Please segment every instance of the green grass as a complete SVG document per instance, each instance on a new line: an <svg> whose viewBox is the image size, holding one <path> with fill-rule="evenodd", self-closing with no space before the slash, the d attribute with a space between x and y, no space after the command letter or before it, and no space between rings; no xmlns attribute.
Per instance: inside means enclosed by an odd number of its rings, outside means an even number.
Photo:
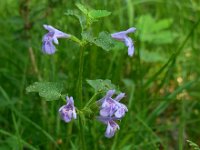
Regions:
<svg viewBox="0 0 200 150"><path fill-rule="evenodd" d="M70 9L76 9L75 2L64 0L49 0L33 1L23 0L18 1L13 0L1 1L0 2L0 35L0 149L60 149L84 149L139 150L191 150L200 145L199 137L200 133L200 83L200 71L199 64L200 48L199 44L200 34L200 2L193 0L171 0L167 1L161 0L123 0L81 1L83 5L96 9L106 9L112 14L92 24L92 30L96 38L101 31L112 33L127 29L132 26L137 28L136 33L129 36L134 39L135 53L132 59L127 55L127 47L106 51L93 45L89 45L83 50L84 62L83 68L79 70L79 45L70 40L60 39L56 54L51 56L42 54L41 49L42 37L46 32L43 28L42 24L49 24L67 33L72 34L81 39L81 28L77 18L64 14ZM67 124L59 118L58 109L65 103L61 100L55 101L46 101L37 94L26 92L26 87L35 82L43 81L64 83L63 94L73 96L77 107L85 106L93 95L96 101L101 98L101 94L95 95L92 88L87 83L87 79L91 80L100 79L110 79L121 91L126 93L126 97L121 101L128 106L129 111L119 124L121 128L112 139L104 138L105 126L97 121L94 113L84 116L79 115L79 119ZM82 71L82 82L79 76ZM78 121L82 121L81 127Z"/></svg>

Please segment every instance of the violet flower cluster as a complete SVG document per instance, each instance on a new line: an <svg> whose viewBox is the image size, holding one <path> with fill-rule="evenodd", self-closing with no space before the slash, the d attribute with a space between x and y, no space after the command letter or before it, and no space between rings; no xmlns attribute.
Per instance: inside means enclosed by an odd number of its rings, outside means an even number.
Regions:
<svg viewBox="0 0 200 150"><path fill-rule="evenodd" d="M97 117L98 120L107 125L106 131L105 134L106 137L109 138L113 137L116 131L120 129L119 125L115 122L118 120L121 120L124 116L127 111L128 113L128 111L127 107L123 104L119 102L125 95L125 93L121 93L114 98L111 97L115 94L115 90L109 90L105 96L101 99L97 101L97 105L98 103L100 106L100 116ZM67 95L66 100L66 105L62 105L64 106L60 107L59 112L61 119L67 123L69 123L72 119L76 119L77 117L76 109L74 105L74 102L73 97L68 97Z"/></svg>
<svg viewBox="0 0 200 150"><path fill-rule="evenodd" d="M112 96L115 94L115 90L109 90L105 96L96 103L100 104L100 116L96 118L108 126L107 127L105 134L106 137L109 138L113 137L115 133L119 128L119 125L114 121L117 120L121 120L124 116L127 111L128 113L128 111L127 107L123 104L119 102L123 97L124 99L125 93L121 93L118 95L113 99Z"/></svg>

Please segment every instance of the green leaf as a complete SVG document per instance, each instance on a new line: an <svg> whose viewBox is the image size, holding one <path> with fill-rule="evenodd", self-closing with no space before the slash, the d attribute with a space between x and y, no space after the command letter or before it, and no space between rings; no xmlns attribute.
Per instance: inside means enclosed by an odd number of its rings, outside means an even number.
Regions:
<svg viewBox="0 0 200 150"><path fill-rule="evenodd" d="M40 96L44 98L45 100L49 101L54 100L58 100L60 98L62 89L63 89L63 84L54 82L36 82L26 88L26 91L29 92L38 92Z"/></svg>
<svg viewBox="0 0 200 150"><path fill-rule="evenodd" d="M106 10L92 10L88 12L90 13L88 14L90 18L95 19L96 19L108 16L112 13Z"/></svg>
<svg viewBox="0 0 200 150"><path fill-rule="evenodd" d="M108 51L112 49L113 47L114 49L115 43L115 42L113 38L111 37L110 33L106 32L101 32L97 38L95 38L94 43L96 45L102 48L103 50Z"/></svg>
<svg viewBox="0 0 200 150"><path fill-rule="evenodd" d="M83 5L79 3L77 3L75 4L80 11L83 12L87 19L87 23L89 24L93 24L91 23L98 21L99 18L105 17L110 15L112 13L106 10L97 10L86 7Z"/></svg>
<svg viewBox="0 0 200 150"><path fill-rule="evenodd" d="M95 79L97 80L86 80L89 85L94 88L95 92L107 92L109 90L116 89L116 86L115 85L111 83L111 81L107 79L105 80L99 79Z"/></svg>
<svg viewBox="0 0 200 150"><path fill-rule="evenodd" d="M79 10L80 10L86 15L88 15L88 9L83 5L79 3L74 4L77 6Z"/></svg>
<svg viewBox="0 0 200 150"><path fill-rule="evenodd" d="M72 16L76 17L78 20L80 24L82 29L85 29L86 27L86 20L85 16L83 16L80 14L78 14L80 13L75 10L67 10L65 13L65 15Z"/></svg>
<svg viewBox="0 0 200 150"><path fill-rule="evenodd" d="M139 38L140 36L141 41L146 42L157 44L168 44L173 42L174 41L176 37L176 33L173 32L168 29L168 28L172 25L173 21L170 17L169 19L164 19L157 21L150 15L144 15L139 18L137 23L136 26L140 31ZM136 34L138 34L137 32Z"/></svg>
<svg viewBox="0 0 200 150"><path fill-rule="evenodd" d="M92 34L91 32L87 31L83 31L81 34L83 39L91 43L94 43L94 39L95 39Z"/></svg>
<svg viewBox="0 0 200 150"><path fill-rule="evenodd" d="M194 150L200 150L199 146L193 142L189 140L186 140L189 144Z"/></svg>
<svg viewBox="0 0 200 150"><path fill-rule="evenodd" d="M116 44L116 41L111 37L110 33L106 32L102 32L97 36L99 37L93 37L92 33L87 31L83 32L82 35L83 39L84 39L89 42L96 45L97 46L102 48L103 50L108 51L114 48L115 48Z"/></svg>

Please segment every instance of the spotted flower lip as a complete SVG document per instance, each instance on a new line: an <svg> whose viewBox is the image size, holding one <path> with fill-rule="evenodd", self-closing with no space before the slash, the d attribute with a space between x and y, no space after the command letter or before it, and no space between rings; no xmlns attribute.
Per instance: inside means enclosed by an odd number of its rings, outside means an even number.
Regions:
<svg viewBox="0 0 200 150"><path fill-rule="evenodd" d="M58 38L69 38L71 35L65 33L57 29L50 25L43 25L44 28L49 31L48 33L43 36L42 43L43 41L42 47L42 51L46 54L54 54L56 50L55 46L53 45L53 41L55 44L59 44L58 42Z"/></svg>
<svg viewBox="0 0 200 150"><path fill-rule="evenodd" d="M131 38L127 36L127 34L135 32L136 28L132 27L128 29L128 30L115 33L111 34L112 38L113 38L120 41L124 42L125 44L128 48L128 54L129 56L133 56L134 52L134 46L133 42Z"/></svg>
<svg viewBox="0 0 200 150"><path fill-rule="evenodd" d="M62 119L63 120L68 123L69 122L73 119L76 119L77 117L76 111L75 109L73 97L69 97L67 96L66 98L67 104L62 106L59 110L60 116Z"/></svg>

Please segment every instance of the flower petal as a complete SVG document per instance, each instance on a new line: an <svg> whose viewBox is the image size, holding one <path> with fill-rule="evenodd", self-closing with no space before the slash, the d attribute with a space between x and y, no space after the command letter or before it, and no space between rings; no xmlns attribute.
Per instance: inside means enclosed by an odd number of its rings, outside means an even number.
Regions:
<svg viewBox="0 0 200 150"><path fill-rule="evenodd" d="M53 40L53 41L55 44L59 44L58 40L54 35Z"/></svg>
<svg viewBox="0 0 200 150"><path fill-rule="evenodd" d="M136 30L136 28L132 27L125 31L126 32L126 34L135 32Z"/></svg>
<svg viewBox="0 0 200 150"><path fill-rule="evenodd" d="M44 23L43 27L47 30L51 32L54 31L55 28L50 25L45 25Z"/></svg>
<svg viewBox="0 0 200 150"><path fill-rule="evenodd" d="M57 29L50 25L43 25L45 29L49 31L49 32L53 32L54 33L54 37L57 38L69 38L71 35L65 33Z"/></svg>
<svg viewBox="0 0 200 150"><path fill-rule="evenodd" d="M55 28L55 32L54 36L57 38L68 38L72 35L67 34L56 29Z"/></svg>
<svg viewBox="0 0 200 150"><path fill-rule="evenodd" d="M123 108L119 108L115 113L115 117L120 118L122 118L125 114L125 110Z"/></svg>
<svg viewBox="0 0 200 150"><path fill-rule="evenodd" d="M44 28L49 31L43 38L43 44L42 48L43 52L47 54L51 54L55 53L55 47L52 42L55 42L53 43L58 44L58 39L56 38L69 38L71 35L65 33L57 29L50 25L43 25Z"/></svg>
<svg viewBox="0 0 200 150"><path fill-rule="evenodd" d="M74 104L73 97L69 97L67 96L66 98L67 104L61 107L59 110L60 115L61 119L65 121L65 122L69 122L73 119L76 119L77 117L76 110L74 106Z"/></svg>
<svg viewBox="0 0 200 150"><path fill-rule="evenodd" d="M116 90L109 90L104 97L97 101L98 104L100 104L104 103L105 100L112 97L114 95L115 91Z"/></svg>
<svg viewBox="0 0 200 150"><path fill-rule="evenodd" d="M128 38L125 38L125 44L128 48L128 54L129 56L133 56L134 52L134 48L132 39L130 37L126 37Z"/></svg>
<svg viewBox="0 0 200 150"><path fill-rule="evenodd" d="M121 119L125 114L125 112L128 112L128 108L123 104L121 102L119 107L115 113L115 117Z"/></svg>
<svg viewBox="0 0 200 150"><path fill-rule="evenodd" d="M134 52L134 46L133 45L129 47L128 48L128 54L131 58L133 56Z"/></svg>
<svg viewBox="0 0 200 150"><path fill-rule="evenodd" d="M131 38L127 36L127 34L135 32L136 28L132 27L128 29L128 30L115 33L111 34L112 38L117 39L115 40L119 40L125 42L125 44L128 48L128 54L129 56L133 56L134 52L134 47L133 42Z"/></svg>
<svg viewBox="0 0 200 150"><path fill-rule="evenodd" d="M109 117L97 116L96 119L105 124L107 124L107 123L110 119L112 117Z"/></svg>
<svg viewBox="0 0 200 150"><path fill-rule="evenodd" d="M112 38L113 38L120 41L125 41L123 40L127 37L125 32L123 31L121 32L119 32L111 34Z"/></svg>
<svg viewBox="0 0 200 150"><path fill-rule="evenodd" d="M67 101L67 105L74 105L74 102L73 97L68 97L67 95L66 99Z"/></svg>
<svg viewBox="0 0 200 150"><path fill-rule="evenodd" d="M108 138L110 138L115 135L113 134L115 133L113 129L109 123L108 124L106 129L105 136Z"/></svg>
<svg viewBox="0 0 200 150"><path fill-rule="evenodd" d="M115 133L119 128L118 124L112 120L108 122L105 134L106 137L109 138L113 137Z"/></svg>
<svg viewBox="0 0 200 150"><path fill-rule="evenodd" d="M115 91L116 90L109 90L106 95L106 97L112 97L114 95Z"/></svg>
<svg viewBox="0 0 200 150"><path fill-rule="evenodd" d="M73 111L73 118L76 119L77 117L77 115L75 109Z"/></svg>
<svg viewBox="0 0 200 150"><path fill-rule="evenodd" d="M121 99L125 97L125 93L121 93L118 95L117 96L114 100L119 102Z"/></svg>
<svg viewBox="0 0 200 150"><path fill-rule="evenodd" d="M107 107L100 110L100 115L104 117L106 117L110 116L110 114L111 108Z"/></svg>
<svg viewBox="0 0 200 150"><path fill-rule="evenodd" d="M53 45L52 41L44 41L42 47L43 52L47 54L54 54L56 50L54 45Z"/></svg>

